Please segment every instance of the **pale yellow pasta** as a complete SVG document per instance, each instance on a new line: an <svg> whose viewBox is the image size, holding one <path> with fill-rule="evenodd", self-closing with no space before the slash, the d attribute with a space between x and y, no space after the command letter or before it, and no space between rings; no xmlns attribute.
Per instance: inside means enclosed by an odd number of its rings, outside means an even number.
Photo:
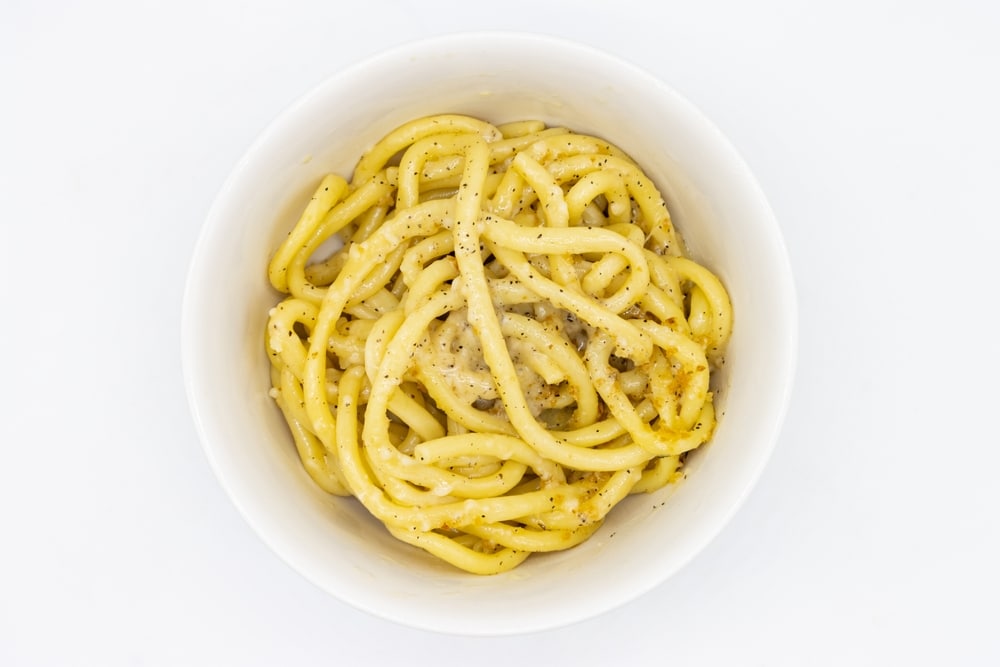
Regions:
<svg viewBox="0 0 1000 667"><path fill-rule="evenodd" d="M270 311L265 345L272 364L271 393L284 415L306 472L327 493L355 496L396 537L468 572L487 575L512 569L532 554L571 548L593 535L610 511L629 494L655 491L679 478L686 454L709 440L716 422L709 373L720 362L732 328L732 308L724 285L710 270L687 257L657 187L624 152L602 140L530 120L495 125L468 116L442 115L418 119L395 129L362 156L351 179L328 175L267 267L270 283L286 297ZM340 247L329 256L317 255L333 238Z"/></svg>

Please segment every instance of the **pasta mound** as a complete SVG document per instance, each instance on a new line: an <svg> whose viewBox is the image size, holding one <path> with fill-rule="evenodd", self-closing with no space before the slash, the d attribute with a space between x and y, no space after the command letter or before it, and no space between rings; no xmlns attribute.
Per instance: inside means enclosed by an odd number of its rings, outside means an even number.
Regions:
<svg viewBox="0 0 1000 667"><path fill-rule="evenodd" d="M568 549L592 536L612 508L630 494L657 490L677 478L686 453L706 443L716 426L709 370L720 362L733 317L727 292L716 276L687 257L657 187L624 152L602 140L531 120L495 125L468 116L440 115L415 120L392 131L360 158L351 181L329 174L268 266L269 280L286 297L269 312L266 337L274 399L286 418L304 468L318 485L331 494L355 496L395 536L471 573L492 574L513 569L533 553ZM331 238L340 249L321 257Z"/></svg>

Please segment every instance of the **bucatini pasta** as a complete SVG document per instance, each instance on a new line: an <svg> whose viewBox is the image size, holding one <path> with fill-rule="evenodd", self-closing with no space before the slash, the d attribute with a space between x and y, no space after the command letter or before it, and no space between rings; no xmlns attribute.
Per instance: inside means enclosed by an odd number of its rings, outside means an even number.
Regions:
<svg viewBox="0 0 1000 667"><path fill-rule="evenodd" d="M324 178L295 227L274 254L267 271L273 287L288 296L269 312L266 338L274 398L286 418L304 468L320 487L333 494L355 496L393 535L467 571L486 575L512 569L533 553L568 549L592 535L612 508L629 494L657 490L677 478L685 454L708 441L715 424L709 369L719 362L733 322L728 293L714 273L686 257L658 188L625 153L605 141L529 120L497 125L466 116L442 115L418 119L393 130L360 158L350 182L335 174ZM332 237L340 249L320 257Z"/></svg>

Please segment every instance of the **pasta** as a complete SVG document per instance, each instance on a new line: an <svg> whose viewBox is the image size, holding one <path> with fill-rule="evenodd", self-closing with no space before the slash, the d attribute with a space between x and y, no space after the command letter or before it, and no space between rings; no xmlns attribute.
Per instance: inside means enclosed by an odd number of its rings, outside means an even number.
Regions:
<svg viewBox="0 0 1000 667"><path fill-rule="evenodd" d="M463 115L441 115L418 119L393 130L360 158L351 181L328 174L268 266L269 281L285 298L269 312L265 345L271 361L271 394L286 419L305 470L322 489L336 495L353 495L397 538L471 573L490 574L510 570L534 553L567 549L591 537L614 506L630 494L654 491L679 478L685 454L707 442L716 424L709 370L720 362L733 322L727 290L712 272L687 257L657 187L623 151L602 140L530 120L497 125Z"/></svg>

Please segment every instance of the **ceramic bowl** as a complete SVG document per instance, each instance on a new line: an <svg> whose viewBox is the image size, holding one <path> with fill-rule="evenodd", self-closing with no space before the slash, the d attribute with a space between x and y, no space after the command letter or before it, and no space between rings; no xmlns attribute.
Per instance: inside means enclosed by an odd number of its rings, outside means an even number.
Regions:
<svg viewBox="0 0 1000 667"><path fill-rule="evenodd" d="M479 33L448 35L403 45L338 72L297 101L264 130L225 182L206 220L190 265L183 312L182 341L183 365L190 406L209 462L233 502L261 539L295 570L337 598L367 612L411 627L462 635L507 635L557 627L592 617L628 602L660 585L692 559L717 535L747 496L774 448L791 389L798 331L793 278L779 227L750 169L714 124L668 85L637 66L585 45L533 34ZM347 176L363 151L390 129L416 117L447 112L470 114L496 123L533 118L606 138L628 152L660 187L692 256L715 271L729 288L736 319L724 369L718 376L718 428L712 440L688 459L686 481L653 494L632 496L615 508L603 527L587 542L568 551L533 557L511 572L493 576L469 575L394 539L354 499L329 496L312 483L301 466L283 418L269 396L268 360L263 347L266 313L279 299L266 280L265 268L271 254L290 229L322 176L331 171Z"/></svg>

